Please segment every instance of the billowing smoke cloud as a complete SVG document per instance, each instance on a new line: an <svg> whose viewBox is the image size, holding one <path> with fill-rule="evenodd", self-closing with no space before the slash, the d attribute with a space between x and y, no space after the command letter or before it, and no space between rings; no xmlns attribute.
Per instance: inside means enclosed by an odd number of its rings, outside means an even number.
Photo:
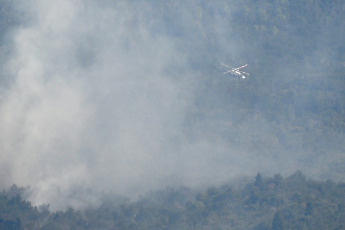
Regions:
<svg viewBox="0 0 345 230"><path fill-rule="evenodd" d="M183 57L174 51L173 41L167 38L149 33L147 15L142 15L140 6L131 6L125 3L118 4L96 3L66 0L57 2L33 1L27 4L31 21L23 28L18 29L14 36L15 51L8 64L8 70L14 78L14 83L7 92L1 104L1 154L2 184L8 186L13 183L32 186L37 193L31 198L35 204L44 203L51 203L52 208L59 208L59 200L67 199L74 187L101 189L111 189L121 194L133 194L149 188L153 188L175 171L177 143L181 141L181 127L186 107L190 102L193 90L190 86L191 76L179 76L183 70ZM167 74L171 67L181 72Z"/></svg>
<svg viewBox="0 0 345 230"><path fill-rule="evenodd" d="M251 96L249 91L241 93L241 83L232 83L225 86L219 75L199 72L211 66L198 69L194 66L216 62L224 58L234 60L239 48L236 42L222 36L226 28L232 28L214 12L213 27L217 33L210 35L198 28L198 24L188 23L203 16L196 5L189 6L179 15L166 15L175 19L164 25L155 16L165 12L139 1L97 1L65 0L55 1L34 0L17 2L18 10L25 12L28 21L12 33L13 49L6 63L5 72L11 76L10 86L2 93L0 108L0 167L1 187L7 187L13 184L22 186L31 185L31 192L28 198L36 205L48 203L53 210L71 206L77 208L98 204L100 192L110 191L132 197L152 189L162 188L168 185L185 185L196 186L220 183L241 173L252 174L258 171L290 173L303 167L303 163L297 163L304 157L299 155L281 154L283 147L278 136L285 137L259 114L241 114L247 99ZM185 50L196 50L203 47L206 40L212 42L214 50L224 49L220 57L208 56L192 55ZM186 31L204 38L197 41L188 36L181 40L181 33ZM243 99L243 105L239 106L232 100L234 94ZM252 90L256 86L254 81L246 83ZM193 7L195 14L189 13L188 7ZM219 9L230 10L216 4Z"/></svg>

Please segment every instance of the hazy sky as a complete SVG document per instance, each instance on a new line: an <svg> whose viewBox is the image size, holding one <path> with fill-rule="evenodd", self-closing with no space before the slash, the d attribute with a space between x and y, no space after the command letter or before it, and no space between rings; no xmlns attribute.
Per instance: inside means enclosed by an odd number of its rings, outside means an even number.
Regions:
<svg viewBox="0 0 345 230"><path fill-rule="evenodd" d="M202 45L195 41L179 39L179 30L194 30L188 26L197 15L188 15L188 3L176 18L176 25L171 24L172 31L156 20L158 9L142 2L116 1L105 1L61 0L57 1L32 0L16 2L18 9L25 12L28 21L12 33L13 50L5 66L12 79L11 85L2 95L0 106L0 173L2 186L7 187L13 184L33 187L29 199L36 205L48 202L53 210L70 206L81 208L90 204L97 204L97 191L110 191L132 197L148 190L162 188L168 185L186 185L193 186L217 184L241 174L254 174L259 171L289 173L299 169L296 158L286 155L275 156L277 138L273 129L260 116L246 121L248 130L237 130L231 136L239 141L237 146L221 136L225 133L231 133L234 121L233 108L225 109L220 112L212 109L222 107L224 95L213 87L222 87L219 82L207 80L210 76L202 74L202 70L191 67L190 55L182 47ZM215 17L219 45L224 43L224 51L231 51L234 57L239 50L236 41L222 37L224 26L222 19ZM243 146L248 132L257 134L259 144L272 152L260 152L257 146ZM209 86L215 92L206 102L201 102L199 93ZM197 111L200 103L208 104L204 109L209 109L207 116L200 116L203 111ZM185 26L178 29L179 22L184 20ZM206 62L212 57L199 57ZM92 188L96 193L88 193L88 188ZM199 31L201 36L209 36Z"/></svg>

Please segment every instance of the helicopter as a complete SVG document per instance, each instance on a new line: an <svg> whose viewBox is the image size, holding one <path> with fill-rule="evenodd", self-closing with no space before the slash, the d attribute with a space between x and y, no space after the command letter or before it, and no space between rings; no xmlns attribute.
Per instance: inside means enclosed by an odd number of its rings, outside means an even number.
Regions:
<svg viewBox="0 0 345 230"><path fill-rule="evenodd" d="M230 69L230 70L227 71L222 74L228 74L228 73L236 76L240 76L243 80L244 79L247 77L244 75L250 75L250 74L240 70L241 69L249 65L247 64L246 64L242 66L235 68L229 66L223 63L220 64L222 65Z"/></svg>

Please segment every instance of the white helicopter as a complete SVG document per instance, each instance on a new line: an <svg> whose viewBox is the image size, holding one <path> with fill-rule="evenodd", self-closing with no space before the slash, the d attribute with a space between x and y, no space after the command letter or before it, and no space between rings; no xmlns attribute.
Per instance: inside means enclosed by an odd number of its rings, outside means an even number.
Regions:
<svg viewBox="0 0 345 230"><path fill-rule="evenodd" d="M227 71L222 74L226 74L228 73L234 75L239 76L243 79L247 78L246 77L245 75L250 75L250 74L240 70L241 69L247 66L249 64L246 64L240 67L234 68L231 67L223 63L220 64L222 65L230 69L230 70Z"/></svg>

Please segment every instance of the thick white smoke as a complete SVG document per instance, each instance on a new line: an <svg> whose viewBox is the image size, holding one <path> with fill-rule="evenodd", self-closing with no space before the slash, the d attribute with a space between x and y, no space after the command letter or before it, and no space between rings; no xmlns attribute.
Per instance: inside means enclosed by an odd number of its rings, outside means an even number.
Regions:
<svg viewBox="0 0 345 230"><path fill-rule="evenodd" d="M76 188L111 189L122 194L140 193L143 189L154 188L175 171L176 160L174 153L176 144L181 140L181 127L186 107L190 101L193 89L188 86L190 76L179 76L183 70L183 57L175 52L173 40L149 33L148 28L151 19L141 13L141 6L132 6L124 2L120 4L97 3L73 0L52 1L36 1L26 2L25 6L30 19L26 26L17 30L13 38L15 50L8 62L8 69L14 80L2 101L0 111L1 168L2 184L7 187L13 183L20 185L31 185L35 192L30 198L34 204L50 203L52 208L60 208L66 205L79 206L70 193ZM179 74L167 73L172 66Z"/></svg>

